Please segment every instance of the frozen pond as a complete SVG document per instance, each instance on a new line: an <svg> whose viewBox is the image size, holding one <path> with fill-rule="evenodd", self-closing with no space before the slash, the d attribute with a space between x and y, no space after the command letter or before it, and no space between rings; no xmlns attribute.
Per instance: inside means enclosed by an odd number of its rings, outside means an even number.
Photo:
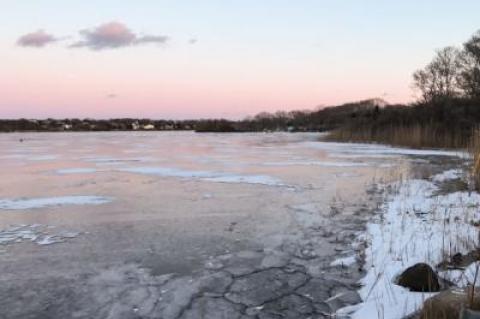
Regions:
<svg viewBox="0 0 480 319"><path fill-rule="evenodd" d="M53 318L70 318L74 308L76 318L258 318L278 318L272 315L282 309L286 318L307 318L314 314L321 318L341 307L358 301L351 293L361 275L357 270L351 241L364 229L377 200L367 192L377 181L394 180L409 169L411 156L458 156L452 152L402 150L381 146L319 142L319 134L197 134L190 132L110 132L106 133L34 133L0 134L0 309L9 309L6 318L44 317Z"/></svg>

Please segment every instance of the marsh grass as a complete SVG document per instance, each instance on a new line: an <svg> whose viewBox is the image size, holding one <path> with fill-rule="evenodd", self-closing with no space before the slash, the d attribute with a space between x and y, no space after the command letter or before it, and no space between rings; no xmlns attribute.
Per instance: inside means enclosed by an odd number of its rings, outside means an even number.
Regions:
<svg viewBox="0 0 480 319"><path fill-rule="evenodd" d="M388 144L398 146L416 148L447 148L454 149L465 148L469 143L470 137L463 132L459 132L455 130L449 130L443 127L432 125L421 125L417 124L407 126L395 125L379 128L373 126L369 127L365 126L361 127L347 126L330 132L325 138L325 140L343 142L354 142L375 143Z"/></svg>
<svg viewBox="0 0 480 319"><path fill-rule="evenodd" d="M438 271L440 277L459 285L468 291L466 303L470 309L475 309L478 298L478 292L466 287L477 287L480 276L480 263L477 262L475 270L470 274L466 273L467 269L463 268L463 273L461 277L452 272L453 268L441 268L441 260L450 261L457 252L466 252L480 249L478 231L466 231L465 225L473 225L471 221L476 221L478 217L477 213L480 206L471 204L460 196L455 202L447 202L447 194L440 194L432 189L432 195L424 194L426 200L430 200L431 204L423 208L421 206L415 207L423 201L410 203L411 198L417 195L417 188L407 188L410 181L414 175L396 168L391 171L393 182L383 184L384 203L391 203L394 197L399 204L396 217L400 220L397 225L391 226L391 220L384 220L382 210L376 223L380 224L380 233L387 253L396 262L401 262L406 268L417 262L419 257ZM421 298L416 300L411 297L405 298L398 294L394 280L383 281L379 279L392 274L386 267L385 260L383 265L381 261L371 268L376 278L369 288L365 300L374 300L377 319L391 318L391 314L386 314L385 302L406 303L405 308L408 309L407 304L414 302L419 302L415 306L418 315L422 310L424 302L431 296L427 294L419 293ZM376 260L375 255L379 253L369 243L366 249L372 261ZM423 319L441 319L446 317L431 316L428 312L423 314ZM417 230L411 238L410 229L414 220ZM405 310L404 317L412 314ZM468 286L462 286L467 279ZM426 180L433 180L431 175ZM383 289L376 287L385 285ZM419 249L424 252L419 255ZM385 205L382 209L389 209ZM458 271L462 268L454 268ZM441 187L437 183L436 187ZM400 237L403 242L399 242ZM467 270L471 272L471 267Z"/></svg>
<svg viewBox="0 0 480 319"><path fill-rule="evenodd" d="M473 131L472 137L469 144L469 152L471 153L473 161L472 162L472 172L471 170L472 180L476 190L480 190L480 129L478 128Z"/></svg>

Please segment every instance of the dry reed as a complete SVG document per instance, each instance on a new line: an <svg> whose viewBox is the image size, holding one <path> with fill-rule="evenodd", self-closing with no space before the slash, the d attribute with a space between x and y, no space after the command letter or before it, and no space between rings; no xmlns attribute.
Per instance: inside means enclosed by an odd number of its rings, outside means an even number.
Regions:
<svg viewBox="0 0 480 319"><path fill-rule="evenodd" d="M326 139L331 141L348 142L355 142L376 143L415 148L464 148L468 145L469 137L461 133L454 130L450 130L440 127L428 125L412 125L408 126L391 126L379 128L371 127L359 127L361 128L346 127L330 132Z"/></svg>

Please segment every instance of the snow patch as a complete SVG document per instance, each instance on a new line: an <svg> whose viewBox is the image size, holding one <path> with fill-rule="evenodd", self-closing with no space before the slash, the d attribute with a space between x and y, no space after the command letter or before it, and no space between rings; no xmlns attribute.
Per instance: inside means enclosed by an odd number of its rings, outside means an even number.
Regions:
<svg viewBox="0 0 480 319"><path fill-rule="evenodd" d="M64 175L71 174L83 174L94 173L98 172L98 169L92 168L69 168L65 169L61 169L55 171L57 172L55 173Z"/></svg>
<svg viewBox="0 0 480 319"><path fill-rule="evenodd" d="M111 202L112 199L106 197L96 196L62 196L60 197L50 197L19 199L0 199L0 210L18 210L35 209L54 206L77 205L98 205L107 203Z"/></svg>
<svg viewBox="0 0 480 319"><path fill-rule="evenodd" d="M349 256L337 259L333 261L330 265L330 266L334 267L339 266L343 266L348 267L356 263L356 257L354 254L353 256Z"/></svg>
<svg viewBox="0 0 480 319"><path fill-rule="evenodd" d="M139 162L143 162L152 161L153 159L149 157L144 157L124 158L104 157L89 157L85 159L85 161L100 164L113 164L126 163Z"/></svg>
<svg viewBox="0 0 480 319"><path fill-rule="evenodd" d="M133 168L127 168L119 169L120 171L166 177L173 177L189 179L196 179L202 181L222 183L234 183L257 184L272 186L287 186L279 180L273 177L265 175L245 175L232 173L209 171L196 171L173 168L157 167L135 167Z"/></svg>
<svg viewBox="0 0 480 319"><path fill-rule="evenodd" d="M367 274L360 282L364 285L359 292L364 302L355 307L349 307L339 310L339 315L350 315L352 319L376 318L393 319L400 319L412 313L422 306L423 301L435 294L429 293L415 293L394 284L396 276L409 267L417 263L424 262L434 266L441 262L445 256L451 256L456 253L465 253L476 247L479 230L472 225L472 221L478 221L480 217L479 207L480 203L480 195L476 193L458 192L445 195L434 195L438 189L432 181L420 180L409 180L391 185L394 191L382 208L382 212L377 220L367 225L367 232L362 239L369 244L366 250L366 266Z"/></svg>
<svg viewBox="0 0 480 319"><path fill-rule="evenodd" d="M36 156L32 156L27 158L29 161L49 161L57 159L57 156L53 155L40 155Z"/></svg>
<svg viewBox="0 0 480 319"><path fill-rule="evenodd" d="M373 156L378 157L382 155L402 155L425 156L439 156L458 157L467 158L469 155L465 152L452 151L429 149L420 149L398 148L375 144L347 143L321 142L305 142L300 144L307 147L321 150L328 151L330 157L338 157L350 155L357 155L363 157Z"/></svg>
<svg viewBox="0 0 480 319"><path fill-rule="evenodd" d="M0 245L6 245L27 242L31 242L41 246L49 245L64 242L69 239L75 238L79 236L80 232L62 231L55 233L51 232L54 227L37 224L32 225L28 225L12 226L6 229L0 230Z"/></svg>
<svg viewBox="0 0 480 319"><path fill-rule="evenodd" d="M434 175L431 179L435 182L443 182L460 178L463 176L463 170L459 169L451 169L453 170L448 170L440 174Z"/></svg>
<svg viewBox="0 0 480 319"><path fill-rule="evenodd" d="M472 286L474 283L476 287L480 287L480 272L475 280L475 275L477 271L477 268L480 268L480 262L474 262L464 269L455 269L439 272L440 276L450 281L459 287L463 287Z"/></svg>
<svg viewBox="0 0 480 319"><path fill-rule="evenodd" d="M287 186L283 184L277 179L269 176L263 175L241 175L229 174L227 175L214 177L204 178L202 180L211 182L228 183L238 183L253 184L257 184L269 186Z"/></svg>
<svg viewBox="0 0 480 319"><path fill-rule="evenodd" d="M318 161L287 161L283 162L269 162L263 163L263 165L268 166L312 166L333 167L365 167L370 166L370 165L366 163L356 162L338 162Z"/></svg>

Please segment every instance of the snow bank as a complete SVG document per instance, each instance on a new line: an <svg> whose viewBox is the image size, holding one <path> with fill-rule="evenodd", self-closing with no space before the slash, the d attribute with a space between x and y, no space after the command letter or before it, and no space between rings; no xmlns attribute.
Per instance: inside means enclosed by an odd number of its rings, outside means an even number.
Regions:
<svg viewBox="0 0 480 319"><path fill-rule="evenodd" d="M410 180L392 185L394 191L384 206L377 220L367 225L367 233L360 239L367 242L368 246L366 250L366 267L367 273L361 282L363 286L359 291L364 303L339 310L339 315L349 315L354 319L378 318L387 319L400 319L412 313L422 305L424 300L434 294L415 293L394 284L396 277L405 269L419 262L426 262L433 266L439 263L447 256L451 256L458 252L466 253L476 246L479 233L478 229L472 225L472 221L477 221L480 217L478 210L480 203L480 195L476 193L457 192L446 195L434 195L437 188L431 181L423 180ZM448 178L455 174L451 172L446 172L441 176Z"/></svg>

